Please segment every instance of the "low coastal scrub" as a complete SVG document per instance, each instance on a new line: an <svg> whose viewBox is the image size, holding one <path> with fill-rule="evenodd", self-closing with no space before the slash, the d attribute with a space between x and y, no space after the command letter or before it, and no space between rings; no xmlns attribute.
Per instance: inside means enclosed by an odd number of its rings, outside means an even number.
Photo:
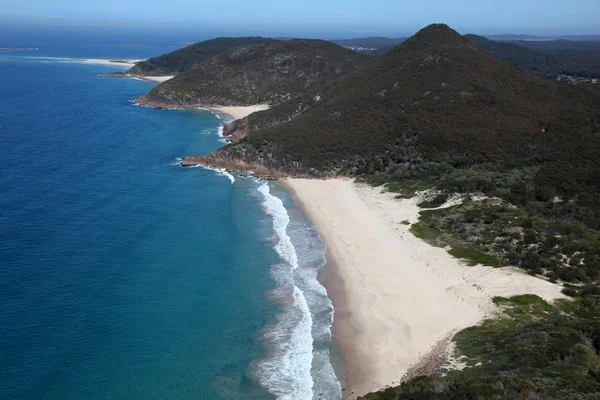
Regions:
<svg viewBox="0 0 600 400"><path fill-rule="evenodd" d="M508 298L496 297L494 301L502 311L501 315L476 326L460 331L454 338L458 354L467 365L463 370L448 370L441 366L436 376L418 377L399 386L363 396L363 400L483 399L599 399L600 388L600 288L595 285L574 290L572 301L561 300L552 305L533 295L525 295Z"/></svg>
<svg viewBox="0 0 600 400"><path fill-rule="evenodd" d="M595 215L586 217L585 196L579 196L579 202L567 202L551 200L544 202L533 200L516 205L500 198L485 199L478 201L468 200L458 205L442 209L421 211L419 221L411 226L411 231L417 236L436 246L452 246L450 253L456 257L467 260L468 265L482 264L496 267L510 265L522 268L534 275L541 275L552 281L587 283L596 282L600 277L600 233L586 224L586 220L595 226Z"/></svg>
<svg viewBox="0 0 600 400"><path fill-rule="evenodd" d="M450 196L446 193L439 193L441 194L437 194L430 198L419 203L418 206L421 208L437 208L445 204L449 197Z"/></svg>

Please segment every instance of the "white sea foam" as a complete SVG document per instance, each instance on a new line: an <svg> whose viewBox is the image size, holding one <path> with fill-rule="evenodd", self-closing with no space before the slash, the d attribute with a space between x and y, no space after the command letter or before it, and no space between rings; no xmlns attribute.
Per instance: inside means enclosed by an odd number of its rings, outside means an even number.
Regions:
<svg viewBox="0 0 600 400"><path fill-rule="evenodd" d="M258 189L260 193L264 196L264 200L263 204L267 213L273 217L273 225L279 239L275 249L280 256L294 269L298 269L298 260L296 252L287 233L287 227L290 223L290 219L281 199L271 194L268 184L264 183Z"/></svg>
<svg viewBox="0 0 600 400"><path fill-rule="evenodd" d="M274 248L283 262L274 268L273 275L277 284L274 295L281 300L283 309L278 316L278 321L265 335L269 345L269 356L260 362L258 367L260 384L281 400L305 400L313 398L313 378L311 374L313 355L312 316L304 293L294 282L294 273L299 267L296 251L287 232L290 219L281 199L271 194L267 183L263 183L258 189L264 198L263 205L266 213L272 217L273 225L278 241Z"/></svg>
<svg viewBox="0 0 600 400"><path fill-rule="evenodd" d="M232 184L235 182L235 177L225 169L223 168L214 168L199 164L192 167L197 167L205 169L219 173L219 174L228 178Z"/></svg>
<svg viewBox="0 0 600 400"><path fill-rule="evenodd" d="M175 161L174 161L168 164L170 165L175 166L181 166L181 164L182 158L178 157L177 158L176 156Z"/></svg>
<svg viewBox="0 0 600 400"><path fill-rule="evenodd" d="M72 61L77 60L72 58L58 57L52 57L34 56L28 56L22 58L39 59L45 60L60 61Z"/></svg>
<svg viewBox="0 0 600 400"><path fill-rule="evenodd" d="M299 267L294 275L295 283L304 293L312 316L313 358L311 373L314 383L313 392L319 394L318 398L334 400L340 400L342 392L340 383L336 376L330 359L331 329L333 321L333 305L325 289L318 279L318 270L325 265L325 254L326 246L320 238L317 229L304 218L300 216L297 218L293 218L288 227L288 233L296 249L299 261Z"/></svg>
<svg viewBox="0 0 600 400"><path fill-rule="evenodd" d="M227 138L223 136L224 128L223 124L218 127L218 129L217 133L219 137L219 141L223 143L229 143L228 139Z"/></svg>
<svg viewBox="0 0 600 400"><path fill-rule="evenodd" d="M227 170L223 169L215 169L217 170L222 174L227 177L231 181L232 185L235 181L235 177L230 173Z"/></svg>

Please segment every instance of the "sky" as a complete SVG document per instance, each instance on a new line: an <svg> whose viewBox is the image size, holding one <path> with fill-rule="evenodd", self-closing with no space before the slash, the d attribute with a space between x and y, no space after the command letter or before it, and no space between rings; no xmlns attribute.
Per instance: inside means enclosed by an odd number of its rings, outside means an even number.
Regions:
<svg viewBox="0 0 600 400"><path fill-rule="evenodd" d="M444 22L461 33L498 34L506 33L548 35L579 34L600 34L600 0L419 0L221 0L215 1L197 0L0 0L0 24L23 28L28 26L58 28L83 26L88 28L112 26L121 29L208 30L277 36L303 33L307 36L329 38L371 35L406 36L431 23Z"/></svg>

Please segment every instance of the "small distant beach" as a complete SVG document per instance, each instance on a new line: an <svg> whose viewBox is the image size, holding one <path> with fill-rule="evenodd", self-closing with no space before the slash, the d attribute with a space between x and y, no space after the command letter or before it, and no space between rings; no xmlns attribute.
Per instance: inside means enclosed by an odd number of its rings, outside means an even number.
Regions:
<svg viewBox="0 0 600 400"><path fill-rule="evenodd" d="M83 63L90 64L103 65L120 66L132 68L135 64L145 60L118 60L96 59L82 59L81 62Z"/></svg>
<svg viewBox="0 0 600 400"><path fill-rule="evenodd" d="M145 60L118 60L96 59L83 59L77 61L87 64L101 65L118 66L123 67L130 68L134 66L138 63ZM114 74L114 76L123 77L129 77L135 79L139 79L159 83L161 83L173 78L175 75L155 76L148 75L130 74L126 74L119 72ZM113 74L109 73L105 73L101 75L112 76Z"/></svg>
<svg viewBox="0 0 600 400"><path fill-rule="evenodd" d="M270 106L266 104L260 104L262 105L240 106L213 106L209 107L210 110L219 113L225 114L231 116L234 120L241 119L255 112L269 109Z"/></svg>
<svg viewBox="0 0 600 400"><path fill-rule="evenodd" d="M341 348L346 370L344 396L350 399L397 383L421 361L444 359L451 335L458 330L474 325L498 312L491 299L495 296L509 296L532 293L548 300L564 297L560 291L561 287L512 268L468 267L447 253L445 249L432 246L415 237L409 230L409 224L417 221L419 210L416 199L395 200L393 193L382 193L380 189L340 179L321 180L287 179L282 182L289 189L315 225L327 246L327 278L324 282L335 308L333 333Z"/></svg>

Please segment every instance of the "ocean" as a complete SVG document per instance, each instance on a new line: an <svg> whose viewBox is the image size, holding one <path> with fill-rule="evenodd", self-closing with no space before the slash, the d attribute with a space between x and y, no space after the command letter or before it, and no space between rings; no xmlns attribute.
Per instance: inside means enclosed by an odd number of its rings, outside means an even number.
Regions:
<svg viewBox="0 0 600 400"><path fill-rule="evenodd" d="M3 399L340 399L341 387L332 367L331 344L332 303L316 277L324 264L325 244L288 192L276 183L199 168L182 168L177 161L183 156L206 153L224 145L218 133L226 120L204 110L156 110L137 106L131 101L151 89L154 83L96 76L98 72L119 71L119 67L81 64L77 58L144 58L172 51L173 47L72 46L64 45L31 52L0 52L0 162L2 166L0 181L0 375Z"/></svg>

